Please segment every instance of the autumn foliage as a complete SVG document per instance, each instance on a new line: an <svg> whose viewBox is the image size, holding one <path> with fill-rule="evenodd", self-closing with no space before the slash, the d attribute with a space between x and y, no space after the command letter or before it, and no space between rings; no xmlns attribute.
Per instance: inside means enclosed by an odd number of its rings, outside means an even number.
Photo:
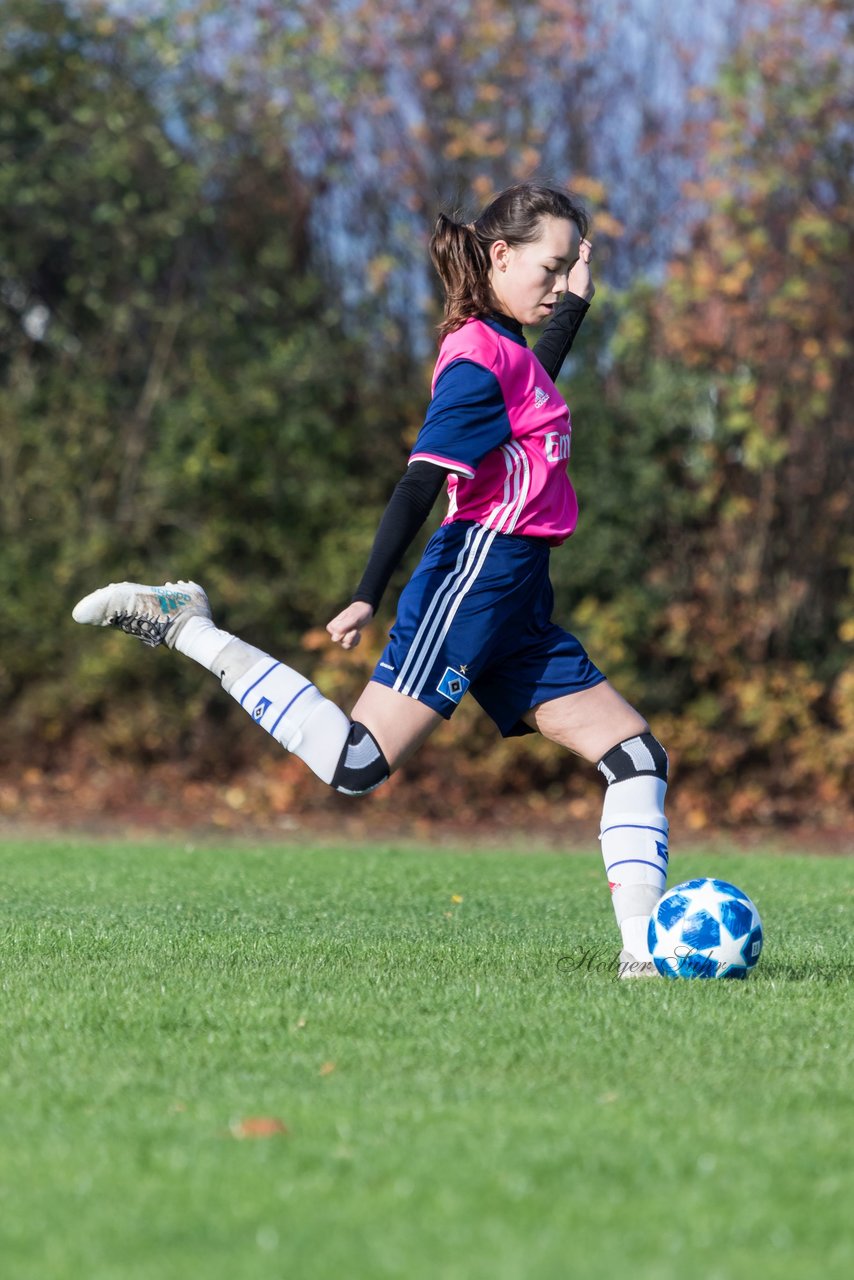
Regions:
<svg viewBox="0 0 854 1280"><path fill-rule="evenodd" d="M344 704L357 696L393 615L394 588L367 644L353 657L329 650L321 628L357 582L384 502L404 465L427 399L438 302L424 247L438 207L474 208L493 189L533 174L569 184L592 210L598 295L564 374L574 422L573 476L583 505L579 533L553 558L558 610L620 689L646 713L673 757L675 810L693 827L759 822L842 824L850 815L854 737L851 472L852 420L850 13L843 3L758 0L734 4L722 35L720 5L700 5L686 28L673 13L647 32L631 0L602 8L584 0L261 4L198 0L153 14L122 16L108 3L11 2L0 16L0 514L3 532L0 688L6 726L0 811L16 817L77 810L91 817L116 803L141 817L175 806L229 826L308 813L343 823L343 803L260 735L191 665L138 651L122 637L82 635L68 620L73 600L104 580L195 576L206 584L222 623L302 668ZM467 706L407 771L361 807L367 824L404 807L411 820L590 822L600 794L593 774L541 740L502 742L473 706Z"/></svg>
<svg viewBox="0 0 854 1280"><path fill-rule="evenodd" d="M703 374L714 402L713 428L701 447L703 521L692 543L691 593L672 603L667 632L692 642L692 675L703 706L704 734L726 744L723 762L748 818L769 789L783 792L778 804L794 819L804 803L831 808L847 791L854 748L854 675L846 661L846 646L854 637L850 576L852 561L852 416L850 390L854 379L854 303L850 287L854 150L850 132L850 56L840 43L842 8L827 6L811 14L782 11L733 57L715 102L704 174L691 194L708 211L692 232L690 246L671 263L667 288L656 304L656 349L662 358Z"/></svg>

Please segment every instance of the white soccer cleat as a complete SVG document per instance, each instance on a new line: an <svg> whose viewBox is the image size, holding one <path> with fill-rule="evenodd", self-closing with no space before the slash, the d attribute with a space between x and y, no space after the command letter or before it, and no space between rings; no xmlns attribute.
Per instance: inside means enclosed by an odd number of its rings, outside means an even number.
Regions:
<svg viewBox="0 0 854 1280"><path fill-rule="evenodd" d="M625 979L648 978L661 976L653 960L639 961L628 951L624 949L620 955L618 969L618 978Z"/></svg>
<svg viewBox="0 0 854 1280"><path fill-rule="evenodd" d="M78 602L72 613L74 620L82 624L113 627L138 638L152 648L164 643L171 648L183 623L191 616L211 617L209 602L203 588L190 580L153 586L127 582L111 584L88 595Z"/></svg>

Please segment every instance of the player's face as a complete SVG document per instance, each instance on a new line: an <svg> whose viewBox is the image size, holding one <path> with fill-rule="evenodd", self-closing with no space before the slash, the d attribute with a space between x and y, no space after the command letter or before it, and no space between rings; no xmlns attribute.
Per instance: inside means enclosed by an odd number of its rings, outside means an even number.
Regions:
<svg viewBox="0 0 854 1280"><path fill-rule="evenodd" d="M536 241L512 247L504 241L495 241L490 249L491 261L490 281L497 309L525 325L536 325L549 318L561 294L566 292L568 272L579 257L580 234L576 225L571 221L548 216L542 220L540 236Z"/></svg>

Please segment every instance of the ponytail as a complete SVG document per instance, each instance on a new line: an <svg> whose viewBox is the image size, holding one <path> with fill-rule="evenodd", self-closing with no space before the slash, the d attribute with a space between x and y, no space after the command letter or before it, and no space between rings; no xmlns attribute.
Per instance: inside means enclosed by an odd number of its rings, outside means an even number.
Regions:
<svg viewBox="0 0 854 1280"><path fill-rule="evenodd" d="M475 223L465 224L455 221L444 214L440 214L430 243L431 258L442 283L445 295L444 319L438 330L440 343L450 333L462 326L469 317L486 313L491 309L491 291L489 281L490 260L487 245L482 244L478 236Z"/></svg>
<svg viewBox="0 0 854 1280"><path fill-rule="evenodd" d="M543 218L552 217L574 222L582 238L588 233L587 213L568 193L558 188L531 183L522 183L507 189L495 197L475 222L466 225L440 213L430 244L430 254L442 284L445 296L444 316L438 330L440 343L450 333L461 327L470 317L489 314L494 304L490 280L490 246L500 239L513 246L534 242L541 236Z"/></svg>

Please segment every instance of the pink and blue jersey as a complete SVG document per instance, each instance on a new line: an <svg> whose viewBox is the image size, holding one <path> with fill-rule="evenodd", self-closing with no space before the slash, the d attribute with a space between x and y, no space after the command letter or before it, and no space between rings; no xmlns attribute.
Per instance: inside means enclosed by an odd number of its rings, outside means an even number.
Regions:
<svg viewBox="0 0 854 1280"><path fill-rule="evenodd" d="M570 413L550 377L519 334L490 317L471 320L444 340L436 366L433 398L409 462L425 461L447 469L450 504L447 518L433 535L400 598L395 623L372 680L423 703L448 719L468 690L507 737L532 731L525 714L537 705L592 687L605 679L576 638L551 620L554 595L549 579L550 545L560 544L576 527L577 501L567 474L571 435Z"/></svg>
<svg viewBox="0 0 854 1280"><path fill-rule="evenodd" d="M579 506L566 470L571 446L571 419L566 403L524 339L490 318L473 318L444 339L435 368L432 401L409 461L429 461L448 469L449 512L443 524L469 520L501 533L539 537L556 546L574 532Z"/></svg>

